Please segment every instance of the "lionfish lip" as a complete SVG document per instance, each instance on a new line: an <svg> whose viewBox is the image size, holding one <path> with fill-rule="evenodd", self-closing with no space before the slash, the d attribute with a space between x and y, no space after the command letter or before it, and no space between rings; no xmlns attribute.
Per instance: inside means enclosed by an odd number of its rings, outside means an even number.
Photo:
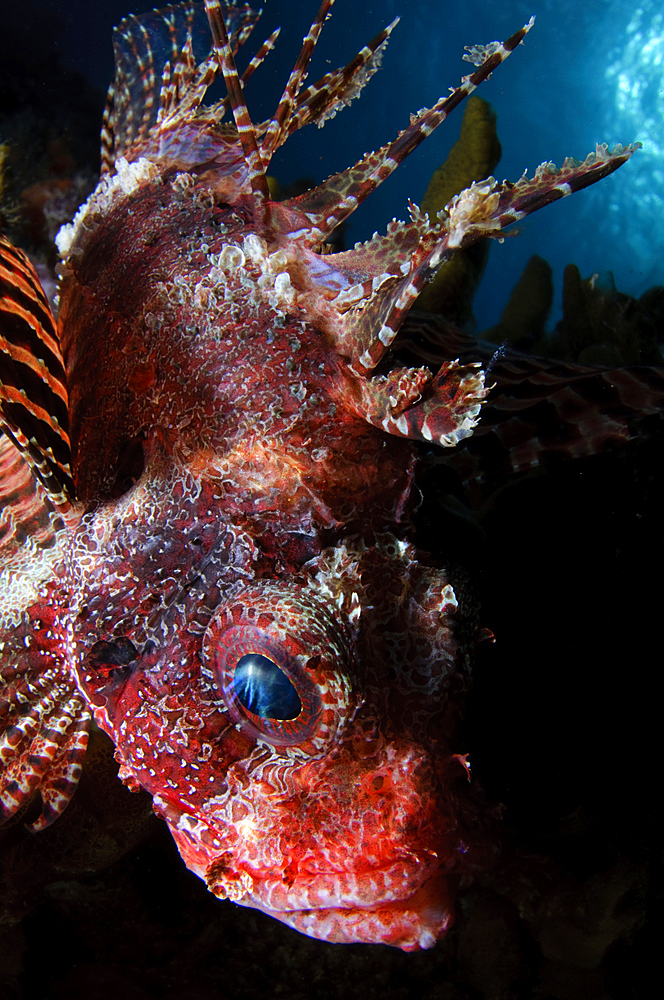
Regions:
<svg viewBox="0 0 664 1000"><path fill-rule="evenodd" d="M250 896L251 904L273 914L286 914L320 911L372 910L402 906L415 897L438 873L438 862L436 858L413 856L377 866L360 873L346 870L324 871L298 876L291 880L268 873L264 875L249 875L239 870L229 870L223 863L214 862L208 866L204 876L209 888L217 895L230 897L243 904Z"/></svg>
<svg viewBox="0 0 664 1000"><path fill-rule="evenodd" d="M454 921L454 911L447 879L441 872L424 882L417 890L405 899L384 902L377 905L355 906L338 906L284 911L272 910L255 902L249 904L305 935L336 943L382 943L408 951L430 949L449 930Z"/></svg>

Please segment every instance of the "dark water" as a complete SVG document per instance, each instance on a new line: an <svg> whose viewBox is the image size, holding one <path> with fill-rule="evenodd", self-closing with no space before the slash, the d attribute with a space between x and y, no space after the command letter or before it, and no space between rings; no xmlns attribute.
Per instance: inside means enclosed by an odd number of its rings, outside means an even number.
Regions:
<svg viewBox="0 0 664 1000"><path fill-rule="evenodd" d="M496 174L514 180L547 159L560 164L567 154L582 158L598 143L642 141L645 147L626 168L596 187L523 223L519 237L493 248L491 265L475 304L480 330L493 324L529 256L538 252L553 265L559 304L563 267L573 260L584 275L612 270L618 289L637 295L660 280L658 269L664 246L662 215L664 176L661 166L661 126L664 65L664 16L656 0L592 0L581 5L571 0L450 0L386 0L359 4L351 0L338 0L321 38L310 79L347 61L363 44L397 15L401 17L385 56L383 68L353 105L320 130L310 127L292 138L273 165L275 174L287 180L307 175L319 180L393 137L408 121L408 114L432 103L469 70L461 58L464 46L507 37L534 14L537 20L525 43L479 92L496 107L503 157ZM3 35L10 36L14 18L38 29L40 16L49 18L47 31L65 64L80 70L89 82L104 92L112 72L111 29L127 12L127 1L4 0ZM450 118L368 202L353 219L348 234L350 243L383 229L391 217L405 217L408 197L418 201L434 168L456 137L460 121ZM273 109L317 5L316 0L294 3L267 0L262 18L248 49L280 23L283 30L276 49L247 90L253 116L267 116ZM137 14L155 5L136 1L128 6Z"/></svg>
<svg viewBox="0 0 664 1000"><path fill-rule="evenodd" d="M182 865L162 825L141 832L142 846L108 867L80 876L59 861L68 854L65 834L60 835L49 889L19 873L44 865L49 851L11 834L3 880L19 901L13 915L26 917L0 937L0 997L42 1000L95 996L100 1000L209 1000L263 997L416 1000L623 1000L645 996L642 977L658 927L645 921L644 897L653 891L652 863L661 827L661 755L653 690L659 666L657 623L661 610L661 441L643 438L621 452L577 463L504 489L480 523L455 519L431 497L421 512L419 530L433 550L471 570L482 606L482 623L496 632L497 642L480 652L464 744L491 799L506 804L502 864L462 895L458 928L430 954L407 956L385 948L335 947L307 940L259 914L216 902ZM597 141L644 141L644 150L609 180L524 222L520 236L495 247L475 308L480 329L494 323L528 256L538 252L552 263L559 297L563 266L574 260L584 276L612 269L619 289L635 294L662 280L659 269L664 231L659 131L664 24L656 2L611 2L386 0L382 3L338 0L319 47L311 79L345 61L397 14L402 15L380 72L355 103L320 130L311 127L292 139L275 163L274 173L285 181L306 175L319 180L394 136L412 112L430 104L469 69L460 59L464 45L507 37L535 12L538 21L526 42L480 91L496 107L504 156L497 173L514 179L543 160L586 155ZM1 2L3 59L14 32L85 76L78 92L70 76L58 99L67 106L80 102L81 148L94 150L102 96L112 72L110 27L126 14L129 0ZM459 130L452 118L370 199L347 234L351 244L405 214L408 195L417 201ZM280 22L283 37L247 92L256 119L272 111L317 3L269 0L256 36L262 40ZM49 74L46 56L29 65L31 101L46 104L63 77ZM84 820L72 822L70 852L97 827ZM132 3L134 14L154 4ZM103 812L93 796L87 808Z"/></svg>

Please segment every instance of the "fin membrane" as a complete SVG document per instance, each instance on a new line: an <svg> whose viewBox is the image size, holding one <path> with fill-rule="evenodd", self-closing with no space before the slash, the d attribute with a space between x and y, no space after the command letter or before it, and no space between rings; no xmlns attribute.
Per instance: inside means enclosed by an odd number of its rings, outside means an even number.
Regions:
<svg viewBox="0 0 664 1000"><path fill-rule="evenodd" d="M54 504L66 507L74 492L70 461L66 377L55 323L47 300L36 275L26 255L0 235L0 424L7 435L21 452L50 495Z"/></svg>
<svg viewBox="0 0 664 1000"><path fill-rule="evenodd" d="M71 799L79 780L86 748L90 716L59 651L48 647L33 636L33 622L23 621L0 644L0 823L4 822L26 805L39 788L43 810L31 829L35 831L45 828L57 818Z"/></svg>
<svg viewBox="0 0 664 1000"><path fill-rule="evenodd" d="M65 525L60 511L54 507L42 484L22 454L9 437L0 434L0 824L26 805L38 788L41 792L42 812L33 829L40 829L50 824L65 808L78 782L86 743L89 714L73 680L66 659L67 638L63 612L67 607L67 595L52 587L64 558ZM45 599L44 592L51 584L51 595Z"/></svg>
<svg viewBox="0 0 664 1000"><path fill-rule="evenodd" d="M644 365L619 367L585 365L535 356L481 341L450 326L442 317L413 311L405 321L396 344L397 356L402 349L434 367L453 354L464 366L478 361L486 368L492 387L482 407L482 418L467 444L445 456L445 463L452 466L477 500L483 493L480 483L491 483L515 473L566 459L584 458L629 441L637 429L640 437L646 436L652 420L659 429L664 408L664 368Z"/></svg>
<svg viewBox="0 0 664 1000"><path fill-rule="evenodd" d="M169 83L186 69L189 77L198 64L207 63L210 52L210 32L204 2L175 4L139 16L128 15L113 32L113 44L116 71L114 81L109 89L102 132L102 172L112 171L116 159L120 156L135 160L141 146L157 123L163 95L166 100ZM221 3L230 42L235 51L246 40L258 16L247 4ZM200 99L216 74L217 66L209 60L210 70Z"/></svg>

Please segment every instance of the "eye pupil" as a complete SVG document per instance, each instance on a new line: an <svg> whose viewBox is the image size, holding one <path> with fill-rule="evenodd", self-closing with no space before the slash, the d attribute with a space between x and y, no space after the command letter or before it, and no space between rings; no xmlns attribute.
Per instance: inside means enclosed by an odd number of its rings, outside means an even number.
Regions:
<svg viewBox="0 0 664 1000"><path fill-rule="evenodd" d="M244 655L238 660L234 674L234 685L237 698L246 709L259 717L280 720L291 720L297 718L302 709L302 703L296 689L284 672L269 658L260 654L253 653Z"/></svg>

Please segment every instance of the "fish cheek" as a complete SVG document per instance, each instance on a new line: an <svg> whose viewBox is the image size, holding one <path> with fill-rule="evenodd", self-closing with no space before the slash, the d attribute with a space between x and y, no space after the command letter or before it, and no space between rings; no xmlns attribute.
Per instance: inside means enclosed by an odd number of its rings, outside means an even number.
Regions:
<svg viewBox="0 0 664 1000"><path fill-rule="evenodd" d="M183 646L159 648L149 639L140 650L125 636L96 642L88 653L81 674L81 683L95 710L95 718L116 744L116 757L121 763L120 776L132 789L141 786L152 794L196 812L208 798L223 794L226 790L226 772L231 764L250 755L256 744L232 725L222 701L200 675L195 647L200 644L199 636L192 640L190 649Z"/></svg>

